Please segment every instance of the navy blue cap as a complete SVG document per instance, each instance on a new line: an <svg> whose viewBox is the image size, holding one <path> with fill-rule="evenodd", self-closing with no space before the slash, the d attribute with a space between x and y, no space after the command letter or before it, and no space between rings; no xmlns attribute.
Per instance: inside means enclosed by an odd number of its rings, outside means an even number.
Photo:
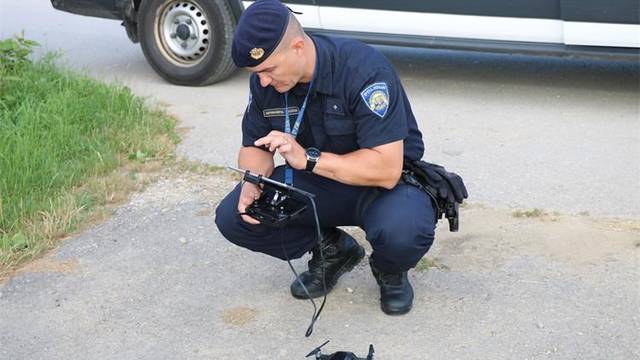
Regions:
<svg viewBox="0 0 640 360"><path fill-rule="evenodd" d="M232 57L236 66L241 67L254 67L262 63L276 49L282 38L287 28L290 10L279 1L275 0L257 0L244 11L239 20L234 36L232 46Z"/></svg>

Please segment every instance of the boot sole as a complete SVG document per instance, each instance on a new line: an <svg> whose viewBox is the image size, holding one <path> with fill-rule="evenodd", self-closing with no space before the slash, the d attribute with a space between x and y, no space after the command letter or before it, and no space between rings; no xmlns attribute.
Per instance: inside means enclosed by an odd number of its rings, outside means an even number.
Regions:
<svg viewBox="0 0 640 360"><path fill-rule="evenodd" d="M355 257L350 258L336 273L333 278L331 282L334 285L327 286L326 293L330 293L337 283L338 279L344 274L351 271L365 256L365 252L363 247L359 246L359 250ZM292 296L297 299L301 299L305 300L310 298L305 295L297 295L292 292ZM310 293L311 298L316 298L324 296L326 294L321 292L316 294Z"/></svg>
<svg viewBox="0 0 640 360"><path fill-rule="evenodd" d="M392 310L388 309L381 305L381 310L386 314L392 316L398 316L406 314L410 312L412 308L412 305L405 309L397 310Z"/></svg>
<svg viewBox="0 0 640 360"><path fill-rule="evenodd" d="M410 285L411 299L411 301L406 308L397 308L393 309L388 307L385 307L384 303L382 303L382 299L380 299L381 310L386 314L392 316L397 316L406 314L411 311L413 305L414 295L413 289Z"/></svg>

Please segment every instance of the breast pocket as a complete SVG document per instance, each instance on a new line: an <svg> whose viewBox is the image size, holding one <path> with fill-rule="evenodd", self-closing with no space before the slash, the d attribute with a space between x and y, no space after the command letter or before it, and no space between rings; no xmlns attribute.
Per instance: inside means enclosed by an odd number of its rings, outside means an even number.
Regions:
<svg viewBox="0 0 640 360"><path fill-rule="evenodd" d="M327 98L324 116L324 126L330 145L328 150L338 154L342 154L354 151L358 149L355 123L351 117L346 112L344 105L340 99L331 98Z"/></svg>
<svg viewBox="0 0 640 360"><path fill-rule="evenodd" d="M267 118L271 126L271 129L279 131L284 132L285 120L284 116L280 117L281 116L276 116L274 117L269 117Z"/></svg>

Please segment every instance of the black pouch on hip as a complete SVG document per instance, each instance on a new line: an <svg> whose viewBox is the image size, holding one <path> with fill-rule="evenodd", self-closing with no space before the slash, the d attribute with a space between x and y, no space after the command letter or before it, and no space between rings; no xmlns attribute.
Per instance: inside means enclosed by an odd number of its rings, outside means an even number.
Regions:
<svg viewBox="0 0 640 360"><path fill-rule="evenodd" d="M437 219L441 219L443 216L447 218L450 231L454 232L459 230L459 206L468 196L467 190L461 177L457 174L452 172L448 172L443 166L422 161L416 161L404 160L402 179L406 182L420 188L428 194L433 200L437 208Z"/></svg>

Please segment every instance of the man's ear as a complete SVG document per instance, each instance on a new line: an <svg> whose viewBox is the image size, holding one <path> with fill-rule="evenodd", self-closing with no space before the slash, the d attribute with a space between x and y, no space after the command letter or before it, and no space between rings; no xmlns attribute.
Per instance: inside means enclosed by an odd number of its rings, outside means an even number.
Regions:
<svg viewBox="0 0 640 360"><path fill-rule="evenodd" d="M302 54L304 52L305 44L304 39L301 37L297 36L292 40L291 45L291 47L294 52L298 55Z"/></svg>

